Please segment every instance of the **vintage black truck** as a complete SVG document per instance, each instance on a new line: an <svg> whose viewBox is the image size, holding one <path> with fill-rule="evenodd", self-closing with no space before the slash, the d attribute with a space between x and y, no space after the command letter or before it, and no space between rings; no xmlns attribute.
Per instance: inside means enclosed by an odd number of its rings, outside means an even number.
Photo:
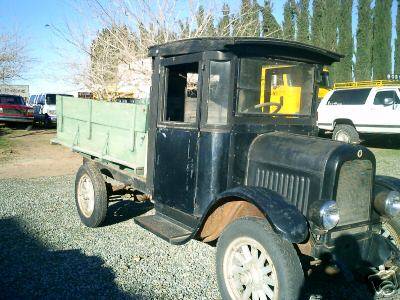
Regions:
<svg viewBox="0 0 400 300"><path fill-rule="evenodd" d="M82 154L84 163L77 172L75 185L77 210L83 223L90 227L97 227L104 221L107 212L109 191L107 183L112 179L123 183L154 203L155 213L136 217L135 223L173 244L183 244L193 238L216 246L216 271L222 299L298 299L305 279L306 259L316 264L327 257L342 268L355 271L362 270L374 292L382 297L398 293L400 240L400 180L375 175L376 163L374 155L366 148L316 137L316 103L323 66L339 61L342 56L325 50L295 42L273 39L251 38L198 38L171 42L149 48L153 69L150 101L132 104L116 103L61 97L57 98L58 132L56 142L63 144Z"/></svg>

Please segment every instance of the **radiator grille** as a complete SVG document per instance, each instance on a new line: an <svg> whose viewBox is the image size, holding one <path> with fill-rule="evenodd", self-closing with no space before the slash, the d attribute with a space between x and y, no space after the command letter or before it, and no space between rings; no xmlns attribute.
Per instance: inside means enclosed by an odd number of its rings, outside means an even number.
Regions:
<svg viewBox="0 0 400 300"><path fill-rule="evenodd" d="M348 161L343 164L339 173L337 192L336 200L340 211L340 217L339 226L344 225L361 222L369 220L371 206L372 162L365 160L355 160L353 161Z"/></svg>
<svg viewBox="0 0 400 300"><path fill-rule="evenodd" d="M23 115L23 111L16 109L4 108L3 111L3 113L7 114L22 115Z"/></svg>
<svg viewBox="0 0 400 300"><path fill-rule="evenodd" d="M256 174L255 185L261 187L267 188L276 192L280 194L288 200L292 204L296 206L300 211L304 212L306 208L306 204L308 201L310 189L310 180L307 176L302 176L285 173L281 171L257 168Z"/></svg>

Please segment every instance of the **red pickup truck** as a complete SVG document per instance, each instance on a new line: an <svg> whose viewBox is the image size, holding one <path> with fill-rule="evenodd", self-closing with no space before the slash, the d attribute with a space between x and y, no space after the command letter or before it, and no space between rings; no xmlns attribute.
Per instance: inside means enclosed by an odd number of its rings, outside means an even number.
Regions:
<svg viewBox="0 0 400 300"><path fill-rule="evenodd" d="M25 102L21 96L11 95L4 95L0 94L0 122L5 123L13 122L14 123L33 123L33 108L26 106Z"/></svg>

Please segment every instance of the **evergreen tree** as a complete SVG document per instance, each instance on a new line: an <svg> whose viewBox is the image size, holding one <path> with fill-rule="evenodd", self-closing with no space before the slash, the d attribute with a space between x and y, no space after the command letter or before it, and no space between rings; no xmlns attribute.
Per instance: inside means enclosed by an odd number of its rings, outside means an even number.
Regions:
<svg viewBox="0 0 400 300"><path fill-rule="evenodd" d="M394 63L395 61L394 72L396 74L400 74L400 4L398 0L397 5L396 26L396 35L395 44Z"/></svg>
<svg viewBox="0 0 400 300"><path fill-rule="evenodd" d="M240 10L239 21L236 25L240 28L237 29L239 35L246 36L259 36L260 32L259 15L259 8L258 4L256 0L250 1L252 0L242 0L241 6Z"/></svg>
<svg viewBox="0 0 400 300"><path fill-rule="evenodd" d="M261 10L262 14L262 34L264 37L277 38L278 38L282 36L282 31L280 26L273 15L272 10L272 5L270 0L265 0L264 5Z"/></svg>
<svg viewBox="0 0 400 300"><path fill-rule="evenodd" d="M353 48L352 25L352 12L353 0L340 0L339 18L338 31L338 52L346 56L342 60L336 67L335 81L351 81L353 76L352 75L353 59L352 61L353 53Z"/></svg>
<svg viewBox="0 0 400 300"><path fill-rule="evenodd" d="M326 4L327 13L324 15L322 27L323 27L324 44L321 46L324 48L336 52L338 49L338 21L342 18L339 14L339 10L340 0L331 0L325 2ZM334 65L329 66L329 73L331 81L336 82L336 73L335 69L337 64L332 64Z"/></svg>
<svg viewBox="0 0 400 300"><path fill-rule="evenodd" d="M217 27L218 35L223 36L229 36L231 32L230 31L230 8L228 4L226 3L224 3L222 9L222 17L219 22Z"/></svg>
<svg viewBox="0 0 400 300"><path fill-rule="evenodd" d="M295 0L287 0L284 6L284 20L282 26L283 33L283 37L284 39L293 40L295 39L296 29L296 16L297 14L296 9L297 11Z"/></svg>
<svg viewBox="0 0 400 300"><path fill-rule="evenodd" d="M356 81L371 80L372 72L372 13L371 4L372 0L358 0L358 22L356 36L357 41L356 56L356 60L354 72Z"/></svg>
<svg viewBox="0 0 400 300"><path fill-rule="evenodd" d="M325 45L325 39L323 30L324 28L325 20L325 16L327 12L326 7L326 1L324 0L313 0L313 15L311 21L311 44L322 47L321 46Z"/></svg>
<svg viewBox="0 0 400 300"><path fill-rule="evenodd" d="M326 12L324 16L322 25L323 29L324 41L323 47L331 51L337 51L338 37L338 20L341 20L342 16L339 14L340 0L329 0L329 2L326 2Z"/></svg>
<svg viewBox="0 0 400 300"><path fill-rule="evenodd" d="M309 29L310 23L309 4L309 0L300 0L298 6L297 28L297 40L304 43L309 43L310 41L310 34Z"/></svg>
<svg viewBox="0 0 400 300"><path fill-rule="evenodd" d="M373 78L378 80L382 79L386 79L387 74L391 72L391 39L392 29L391 12L392 0L380 0L375 2L373 26L373 54L372 58L373 72Z"/></svg>

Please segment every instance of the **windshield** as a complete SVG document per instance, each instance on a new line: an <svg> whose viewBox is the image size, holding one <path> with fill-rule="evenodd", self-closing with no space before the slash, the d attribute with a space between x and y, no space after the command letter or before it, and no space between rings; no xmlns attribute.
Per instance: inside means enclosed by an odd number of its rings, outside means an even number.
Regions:
<svg viewBox="0 0 400 300"><path fill-rule="evenodd" d="M238 97L238 112L252 114L274 114L297 115L310 115L312 103L314 86L314 66L307 64L295 62L287 62L263 59L261 58L242 58L240 64L240 73L237 87Z"/></svg>
<svg viewBox="0 0 400 300"><path fill-rule="evenodd" d="M49 105L55 105L56 103L56 95L54 94L47 94L46 97L46 104Z"/></svg>
<svg viewBox="0 0 400 300"><path fill-rule="evenodd" d="M0 104L4 104L19 105L23 105L25 104L23 98L19 96L12 96L4 95L0 95Z"/></svg>

